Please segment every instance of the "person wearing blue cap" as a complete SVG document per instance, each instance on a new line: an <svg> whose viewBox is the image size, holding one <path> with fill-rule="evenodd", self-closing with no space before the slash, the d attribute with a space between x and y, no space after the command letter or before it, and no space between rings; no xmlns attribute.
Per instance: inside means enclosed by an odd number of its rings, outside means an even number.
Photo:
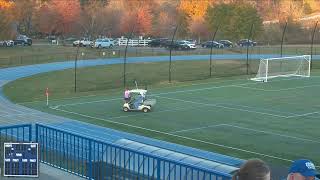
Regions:
<svg viewBox="0 0 320 180"><path fill-rule="evenodd" d="M309 160L305 159L300 159L295 161L294 161L289 170L289 173L287 177L287 180L315 180L316 175L320 174L316 171L315 165Z"/></svg>

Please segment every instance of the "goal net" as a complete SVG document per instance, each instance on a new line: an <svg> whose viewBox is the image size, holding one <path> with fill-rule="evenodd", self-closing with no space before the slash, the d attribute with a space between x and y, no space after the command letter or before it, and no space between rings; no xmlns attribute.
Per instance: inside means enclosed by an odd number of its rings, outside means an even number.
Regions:
<svg viewBox="0 0 320 180"><path fill-rule="evenodd" d="M304 55L302 56L297 56L287 57L275 58L261 59L260 61L259 68L257 74L255 78L251 78L251 80L258 81L263 81L267 83L268 79L279 77L288 77L295 76L306 77L310 77L310 55Z"/></svg>

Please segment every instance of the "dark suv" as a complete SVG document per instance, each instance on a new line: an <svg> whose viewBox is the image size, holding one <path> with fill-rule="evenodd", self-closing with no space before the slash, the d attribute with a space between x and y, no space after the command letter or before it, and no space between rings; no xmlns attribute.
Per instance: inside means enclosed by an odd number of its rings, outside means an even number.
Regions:
<svg viewBox="0 0 320 180"><path fill-rule="evenodd" d="M257 44L258 43L251 40L245 39L243 39L241 40L237 43L240 47L252 46L256 46Z"/></svg>
<svg viewBox="0 0 320 180"><path fill-rule="evenodd" d="M224 45L223 44L216 41L208 41L201 44L201 46L205 48L212 48L210 47L215 48L220 48L218 49L223 48L224 48Z"/></svg>
<svg viewBox="0 0 320 180"><path fill-rule="evenodd" d="M165 47L167 43L168 39L169 38L157 38L159 39L154 39L149 42L148 45L151 47Z"/></svg>
<svg viewBox="0 0 320 180"><path fill-rule="evenodd" d="M31 46L32 44L32 39L28 37L25 35L20 35L18 36L17 37L15 41L14 39L14 45L20 45L24 46L26 45Z"/></svg>

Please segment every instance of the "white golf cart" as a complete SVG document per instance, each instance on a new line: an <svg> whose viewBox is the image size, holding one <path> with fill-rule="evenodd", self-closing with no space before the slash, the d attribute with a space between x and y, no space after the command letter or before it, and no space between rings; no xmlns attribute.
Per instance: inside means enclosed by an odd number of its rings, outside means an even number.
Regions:
<svg viewBox="0 0 320 180"><path fill-rule="evenodd" d="M129 102L125 102L123 106L123 110L124 112L133 111L142 111L146 113L147 112L151 111L151 110L156 103L156 99L147 99L146 94L147 94L147 90L143 89L134 89L129 91L130 93L131 99Z"/></svg>

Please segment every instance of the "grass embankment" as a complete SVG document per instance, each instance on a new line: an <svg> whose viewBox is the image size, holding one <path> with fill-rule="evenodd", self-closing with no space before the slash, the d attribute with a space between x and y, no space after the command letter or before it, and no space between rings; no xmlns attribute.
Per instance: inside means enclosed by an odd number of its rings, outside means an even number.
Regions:
<svg viewBox="0 0 320 180"><path fill-rule="evenodd" d="M20 46L7 48L1 47L0 50L0 67L8 67L35 64L54 62L63 61L74 60L76 56L77 48L72 46L42 45L34 45L32 46L26 46L24 47ZM100 49L81 47L79 50L78 59L86 59L109 58L115 58L124 56L124 47L116 47L112 49ZM165 56L169 55L169 51L165 49L161 48L135 47L129 47L127 57L146 56ZM288 45L283 47L283 54L299 55L306 54L310 54L310 45ZM280 46L276 45L274 46L266 46L250 47L249 54L280 54ZM246 54L246 48L234 47L236 48L214 49L213 54ZM197 50L191 51L173 51L173 55L193 55L210 54L210 49L204 48L198 48ZM320 51L320 46L315 46L314 53L315 54Z"/></svg>
<svg viewBox="0 0 320 180"><path fill-rule="evenodd" d="M60 98L76 96L80 93L83 95L108 91L114 91L114 89L123 89L124 84L123 69L123 64L118 64L114 65L110 65L84 68L77 69L77 93L75 93L75 80L74 82L75 73L74 69L45 73L24 78L11 82L4 87L4 92L13 102L24 102L42 99L44 95L44 90L48 87L50 90L52 98ZM151 63L143 63L127 64L126 71L126 84L130 87L134 86L135 79L141 87L164 84L168 85L169 74L168 69L168 62L153 62ZM197 61L173 61L172 64L171 79L173 84L181 82L206 79L210 78L209 64L208 60L201 60ZM246 62L242 60L223 60L221 61L213 61L212 74L213 78L226 76L239 75L246 75ZM256 71L258 61L251 61L250 64L249 73Z"/></svg>

